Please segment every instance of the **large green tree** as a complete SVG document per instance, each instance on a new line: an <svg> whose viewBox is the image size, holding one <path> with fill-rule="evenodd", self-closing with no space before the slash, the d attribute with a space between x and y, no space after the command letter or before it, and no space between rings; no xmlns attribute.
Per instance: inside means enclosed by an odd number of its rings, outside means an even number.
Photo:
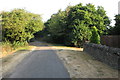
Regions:
<svg viewBox="0 0 120 80"><path fill-rule="evenodd" d="M107 15L106 16L106 12L103 7L99 6L96 8L94 5L90 4L82 5L82 3L79 4L74 6L68 6L65 11L63 11L59 10L58 13L52 15L50 19L45 23L46 27L46 31L47 30L50 35L51 33L51 38L54 39L54 42L59 41L63 41L61 42L65 44L66 45L79 46L83 45L84 42L90 40L90 38L92 35L91 28L94 26L96 26L98 34L100 35L104 34L104 33L107 29L109 27L110 21Z"/></svg>
<svg viewBox="0 0 120 80"><path fill-rule="evenodd" d="M98 28L98 32L100 35L104 34L104 31L107 30L108 25L109 27L110 21L107 15L106 14L105 10L104 9L104 8L99 6L98 8L95 8L95 6L91 4L86 4L88 5L83 6L81 2L80 4L77 5L72 7L69 12L68 15L67 19L67 23L69 30L70 35L68 37L72 38L70 39L70 43L76 44L76 41L78 45L85 41L90 39L90 37L89 33L90 34L89 32L84 33L84 30L83 33L84 35L79 35L82 36L84 38L85 38L87 39L79 40L79 37L76 38L77 33L78 34L82 33L83 32L78 31L83 29L81 28L87 27L86 30L86 31L90 31L93 26L96 26L97 30ZM87 38L85 35L89 35ZM72 37L70 36L73 35ZM76 35L74 35L75 33ZM79 27L76 27L77 26ZM88 29L90 30L87 30Z"/></svg>
<svg viewBox="0 0 120 80"><path fill-rule="evenodd" d="M35 14L28 12L23 9L15 9L9 12L2 12L0 15L2 15L2 31L3 35L2 38L3 36L3 41L7 41L5 40L12 42L10 43L19 42L23 42L28 41L35 36L33 34L43 29L43 23L41 19L41 16L37 14Z"/></svg>

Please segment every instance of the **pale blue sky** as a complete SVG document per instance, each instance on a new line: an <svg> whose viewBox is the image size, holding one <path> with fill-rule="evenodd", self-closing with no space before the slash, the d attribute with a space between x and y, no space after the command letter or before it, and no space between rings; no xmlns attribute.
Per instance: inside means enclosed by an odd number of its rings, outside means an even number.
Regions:
<svg viewBox="0 0 120 80"><path fill-rule="evenodd" d="M51 15L55 13L60 9L64 10L69 4L71 5L75 5L81 2L81 3L85 4L89 3L93 3L96 6L103 6L106 11L107 15L111 18L109 19L112 19L112 24L113 26L115 22L113 20L115 15L118 14L118 3L120 0L0 0L0 11L9 11L15 8L24 8L28 11L32 12L33 13L40 14L42 15L43 21L47 21L50 17Z"/></svg>

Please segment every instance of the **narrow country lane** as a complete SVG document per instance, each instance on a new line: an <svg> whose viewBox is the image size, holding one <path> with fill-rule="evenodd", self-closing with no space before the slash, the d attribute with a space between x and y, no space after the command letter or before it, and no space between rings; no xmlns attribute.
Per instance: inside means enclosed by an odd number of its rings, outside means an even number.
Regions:
<svg viewBox="0 0 120 80"><path fill-rule="evenodd" d="M41 49L40 46L45 47L45 46L48 47L45 45L40 45L38 44L39 42L37 44L38 48L37 46L36 48L33 52L29 53L29 55L22 60L16 67L16 68L13 69L12 73L11 73L4 78L69 78L69 74L67 70L64 66L62 62L59 58L56 53L56 51L55 51L50 48L45 49Z"/></svg>

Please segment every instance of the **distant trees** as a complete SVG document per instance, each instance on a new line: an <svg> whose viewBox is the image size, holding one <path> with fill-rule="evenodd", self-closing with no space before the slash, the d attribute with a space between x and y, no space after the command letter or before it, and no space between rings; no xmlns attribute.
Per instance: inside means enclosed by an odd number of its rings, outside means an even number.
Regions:
<svg viewBox="0 0 120 80"><path fill-rule="evenodd" d="M115 16L115 22L116 20L115 26L110 28L109 30L109 34L112 35L120 35L120 14L119 14Z"/></svg>
<svg viewBox="0 0 120 80"><path fill-rule="evenodd" d="M62 43L66 45L76 46L78 47L82 46L85 41L90 40L90 38L92 35L91 28L95 26L96 26L97 31L99 35L105 34L104 33L105 30L106 32L108 25L109 27L110 21L103 7L99 6L98 8L95 8L95 6L91 4L86 4L88 5L83 6L81 2L80 4L73 6L68 6L65 11L63 11L59 10L58 13L52 15L51 17L45 24L46 27L45 28L49 35L50 33L51 35L51 37L54 42Z"/></svg>
<svg viewBox="0 0 120 80"><path fill-rule="evenodd" d="M44 25L41 19L41 16L37 14L35 14L28 12L23 9L15 9L9 12L3 12L0 14L2 17L2 32L3 36L2 37L3 41L8 41L13 44L13 43L18 42L16 43L21 42L21 43L24 42L29 41L30 39L34 37L34 35L33 34L37 32L42 30L43 29L43 25Z"/></svg>
<svg viewBox="0 0 120 80"><path fill-rule="evenodd" d="M57 43L63 43L65 39L66 35L65 37L66 33L66 29L67 31L66 26L67 26L66 23L66 17L67 15L65 11L63 11L59 10L58 13L52 15L51 17L45 24L46 28L45 26L46 31L44 32L48 31L48 34L52 35L49 37L53 38L51 40Z"/></svg>

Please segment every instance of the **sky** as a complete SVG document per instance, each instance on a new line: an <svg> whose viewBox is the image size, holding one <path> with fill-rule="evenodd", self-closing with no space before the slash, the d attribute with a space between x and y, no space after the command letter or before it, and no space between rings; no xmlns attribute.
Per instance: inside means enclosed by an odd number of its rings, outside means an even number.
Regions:
<svg viewBox="0 0 120 80"><path fill-rule="evenodd" d="M68 5L72 5L70 6L75 5L81 3L83 3L83 5L90 3L94 4L96 7L99 6L103 6L107 14L112 21L112 24L110 25L114 25L115 21L114 22L114 17L117 13L118 15L118 3L120 0L0 0L0 11L10 11L14 9L15 8L21 8L33 13L37 14L41 14L42 18L44 22L48 20L51 16L52 14L57 13L59 9L65 10L65 9Z"/></svg>

